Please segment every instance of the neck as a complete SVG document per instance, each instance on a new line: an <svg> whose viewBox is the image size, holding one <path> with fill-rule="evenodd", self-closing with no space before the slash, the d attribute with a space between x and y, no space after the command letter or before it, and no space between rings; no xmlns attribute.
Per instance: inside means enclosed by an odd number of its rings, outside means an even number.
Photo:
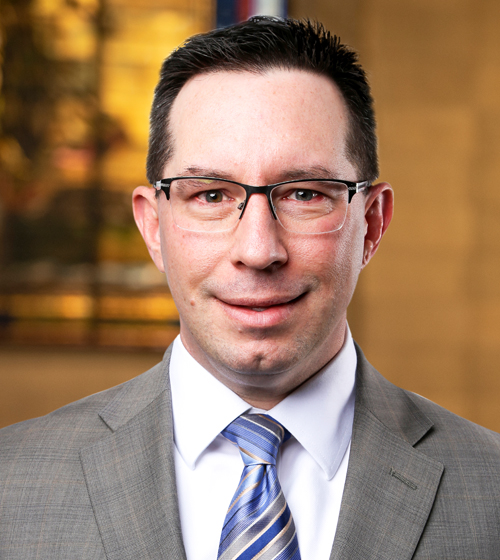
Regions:
<svg viewBox="0 0 500 560"><path fill-rule="evenodd" d="M199 347L190 335L186 336L181 326L181 338L184 346L194 359L218 380L251 406L267 411L274 407L307 381L312 378L329 362L338 354L344 343L346 332L346 324L344 319L342 327L337 330L337 336L331 337L297 363L292 364L289 368L259 372L257 367L244 372L229 367L221 362L217 362Z"/></svg>

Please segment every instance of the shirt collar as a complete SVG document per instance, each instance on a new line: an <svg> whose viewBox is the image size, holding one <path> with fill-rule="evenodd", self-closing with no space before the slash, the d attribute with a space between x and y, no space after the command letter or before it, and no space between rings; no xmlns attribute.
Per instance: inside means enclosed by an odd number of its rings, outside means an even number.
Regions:
<svg viewBox="0 0 500 560"><path fill-rule="evenodd" d="M356 364L357 360L351 333L347 327L344 344L341 350L324 368L268 412L274 418L285 426L320 466L329 480L334 476L347 449L351 438L354 413L354 392ZM170 379L171 383L175 445L188 468L195 469L198 458L226 426L246 411L253 411L251 406L204 369L186 350L178 336L174 341L170 365Z"/></svg>
<svg viewBox="0 0 500 560"><path fill-rule="evenodd" d="M324 368L269 411L270 415L286 427L289 431L309 453L324 472L328 480L333 478L339 467L351 439L354 414L355 388L355 375L357 360L355 348L349 328L347 328L344 344L340 351Z"/></svg>
<svg viewBox="0 0 500 560"><path fill-rule="evenodd" d="M174 340L170 364L170 377L174 430L174 440L178 451L189 468L194 469L198 458L224 428L236 418L252 407L220 382L196 361L185 348L179 336Z"/></svg>

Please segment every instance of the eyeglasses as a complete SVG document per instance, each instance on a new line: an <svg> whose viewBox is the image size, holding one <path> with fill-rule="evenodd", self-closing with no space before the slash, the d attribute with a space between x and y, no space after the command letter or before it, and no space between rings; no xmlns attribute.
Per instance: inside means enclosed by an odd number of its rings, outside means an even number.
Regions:
<svg viewBox="0 0 500 560"><path fill-rule="evenodd" d="M354 182L335 179L304 179L282 182L265 186L251 186L220 178L193 176L168 178L157 181L152 186L159 191L163 190L170 203L174 222L180 228L195 232L222 232L232 229L243 216L251 194L266 194L272 216L288 231L296 233L315 234L334 232L342 228L346 218L348 205L355 194L371 186L369 181Z"/></svg>

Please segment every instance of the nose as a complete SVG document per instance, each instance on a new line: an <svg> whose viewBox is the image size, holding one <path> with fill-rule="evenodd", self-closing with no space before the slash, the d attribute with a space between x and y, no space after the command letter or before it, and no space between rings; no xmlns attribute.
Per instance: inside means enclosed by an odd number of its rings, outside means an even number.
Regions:
<svg viewBox="0 0 500 560"><path fill-rule="evenodd" d="M232 262L237 265L242 264L250 268L261 270L274 270L288 261L288 253L283 240L285 232L279 223L272 215L266 195L262 194L252 194L249 199L244 213L233 234L233 244L231 254Z"/></svg>

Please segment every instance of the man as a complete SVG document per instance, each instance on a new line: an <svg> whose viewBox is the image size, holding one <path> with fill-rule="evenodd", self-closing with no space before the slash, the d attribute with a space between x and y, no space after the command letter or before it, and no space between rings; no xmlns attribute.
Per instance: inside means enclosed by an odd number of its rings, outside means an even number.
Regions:
<svg viewBox="0 0 500 560"><path fill-rule="evenodd" d="M346 311L360 272L376 251L392 216L393 194L388 183L373 183L377 176L375 124L369 87L354 54L318 26L289 20L255 18L243 24L193 38L165 60L152 108L148 176L154 188L140 187L134 192L134 215L154 262L166 275L180 315L181 333L158 366L128 383L70 405L43 418L9 427L1 435L0 546L1 558L214 559L238 558L281 559L491 559L499 557L500 437L384 380L367 362L346 327Z"/></svg>

